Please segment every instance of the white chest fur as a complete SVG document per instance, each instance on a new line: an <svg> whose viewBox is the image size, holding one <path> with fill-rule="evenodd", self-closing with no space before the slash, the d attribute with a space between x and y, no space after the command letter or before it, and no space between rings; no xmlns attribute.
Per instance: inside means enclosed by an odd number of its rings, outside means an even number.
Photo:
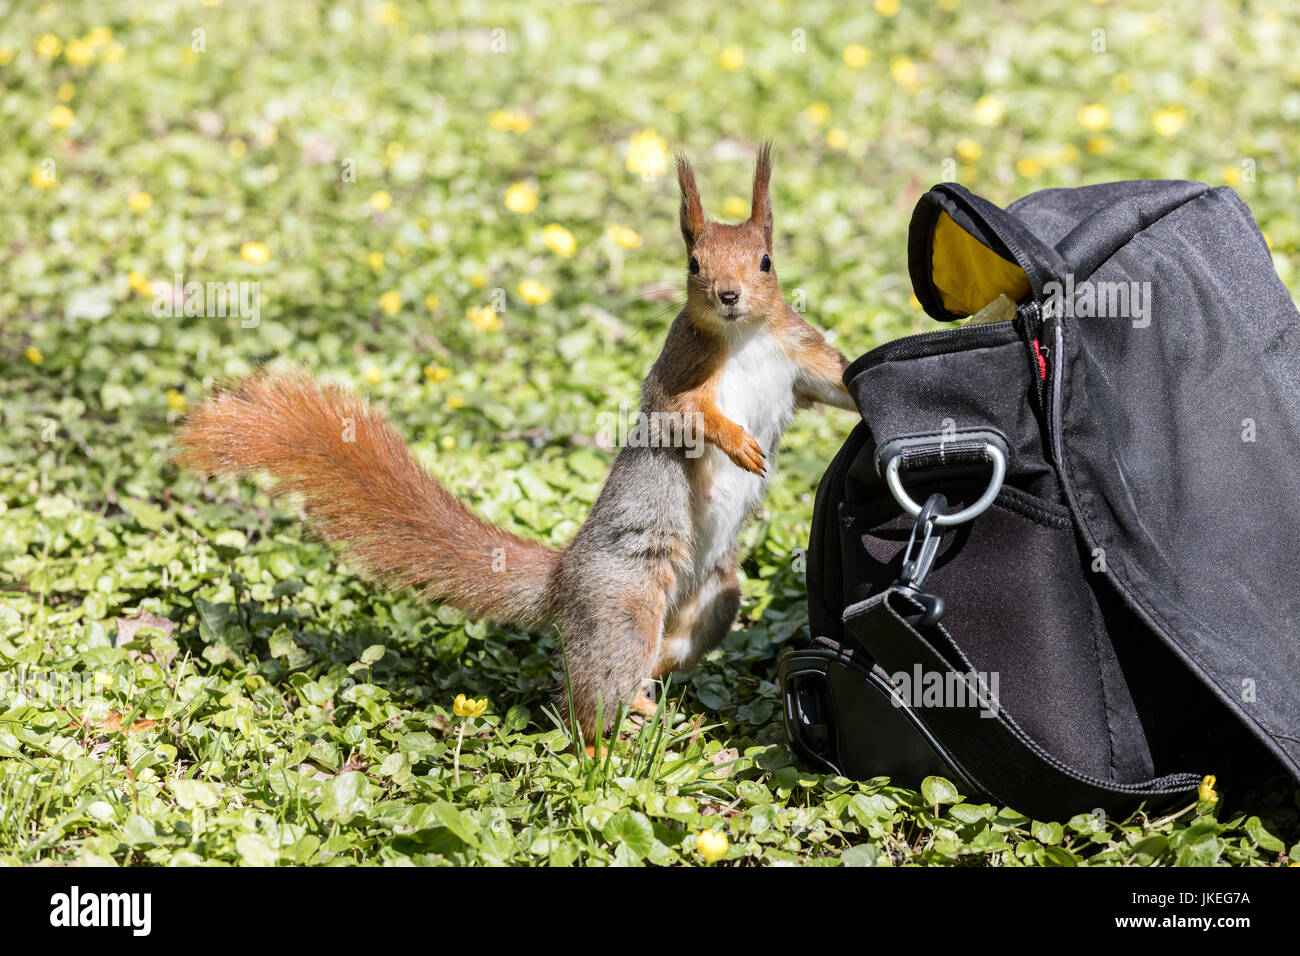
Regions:
<svg viewBox="0 0 1300 956"><path fill-rule="evenodd" d="M769 474L775 463L774 453L783 432L793 416L796 367L779 342L764 328L745 332L732 343L715 398L721 413L750 432L765 450ZM694 485L694 513L696 534L692 577L695 584L731 551L744 520L761 504L767 480L742 468L711 444L697 463Z"/></svg>
<svg viewBox="0 0 1300 956"><path fill-rule="evenodd" d="M765 451L772 451L794 413L793 388L796 372L794 363L778 341L764 328L752 332L732 346L716 396L717 405L725 415L751 433L763 446Z"/></svg>

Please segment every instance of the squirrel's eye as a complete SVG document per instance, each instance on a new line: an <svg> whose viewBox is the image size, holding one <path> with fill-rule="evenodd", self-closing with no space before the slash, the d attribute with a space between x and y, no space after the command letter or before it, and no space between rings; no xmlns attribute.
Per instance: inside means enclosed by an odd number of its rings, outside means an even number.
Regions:
<svg viewBox="0 0 1300 956"><path fill-rule="evenodd" d="M692 255L689 260L688 266L690 274L695 275L699 273L700 267L697 259Z"/></svg>
<svg viewBox="0 0 1300 956"><path fill-rule="evenodd" d="M771 269L771 260L769 256L765 254L762 258L760 264L760 269L764 272L769 272Z"/></svg>

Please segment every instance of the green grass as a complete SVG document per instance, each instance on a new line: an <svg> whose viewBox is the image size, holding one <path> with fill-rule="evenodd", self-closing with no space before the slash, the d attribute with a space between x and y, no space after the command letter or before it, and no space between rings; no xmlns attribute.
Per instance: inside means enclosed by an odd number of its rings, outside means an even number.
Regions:
<svg viewBox="0 0 1300 956"><path fill-rule="evenodd" d="M169 430L212 384L268 360L300 362L365 394L385 409L431 469L488 517L555 545L569 538L595 497L611 456L591 443L601 415L630 403L674 312L653 290L679 287L684 266L671 177L643 175L629 144L643 129L693 154L710 214L747 193L754 142L775 139L776 264L784 285L848 355L933 324L912 305L905 261L906 220L921 189L953 177L1001 204L1035 189L1127 178L1194 178L1237 185L1270 238L1282 280L1297 284L1298 20L1281 5L1165 4L1150 14L1072 0L1027 5L917 2L888 17L865 4L760 2L739 19L705 4L336 4L226 2L213 8L197 2L16 4L0 22L0 233L4 238L0 363L0 862L402 864L700 862L695 835L716 828L730 837L726 863L874 864L1273 863L1300 861L1295 792L1225 795L1161 819L1032 821L1004 809L964 803L939 780L918 792L807 773L782 745L775 660L807 630L800 562L817 479L853 422L844 412L805 413L790 431L764 514L744 532L744 625L671 690L662 720L626 731L603 760L579 759L545 707L557 685L557 643L370 590L262 490L200 482L169 464ZM260 325L235 318L156 317L151 280L259 281ZM144 609L173 623L126 638L118 623ZM542 234L554 222L575 237L572 256L551 251ZM508 210L506 192L521 181L538 199L532 212ZM456 694L489 698L482 717L454 716ZM518 287L527 278L545 285L550 300L531 305ZM609 227L636 230L640 246L619 246ZM265 264L240 257L246 243L266 244Z"/></svg>

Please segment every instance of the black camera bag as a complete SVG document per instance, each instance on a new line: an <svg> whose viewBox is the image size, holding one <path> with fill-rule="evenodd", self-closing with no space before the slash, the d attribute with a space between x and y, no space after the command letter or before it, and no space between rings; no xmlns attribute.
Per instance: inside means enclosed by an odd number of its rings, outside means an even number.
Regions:
<svg viewBox="0 0 1300 956"><path fill-rule="evenodd" d="M812 648L789 653L781 663L787 736L805 764L856 778L886 775L913 787L927 774L947 775L964 790L1043 818L1188 800L1206 773L1224 778L1261 760L1300 775L1300 316L1275 271L1266 241L1236 192L1189 181L1140 181L1037 192L1001 209L955 184L938 185L920 199L909 232L909 266L916 295L930 317L949 322L974 313L1002 293L1015 303L1013 320L955 327L889 342L856 360L844 377L863 417L819 484L807 565ZM944 518L985 503L975 517L944 525Z"/></svg>

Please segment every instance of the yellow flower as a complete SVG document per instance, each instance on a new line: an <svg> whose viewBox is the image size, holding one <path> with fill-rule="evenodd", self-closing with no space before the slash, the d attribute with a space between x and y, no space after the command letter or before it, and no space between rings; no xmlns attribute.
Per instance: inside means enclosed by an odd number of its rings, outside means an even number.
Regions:
<svg viewBox="0 0 1300 956"><path fill-rule="evenodd" d="M436 312L439 306L439 299L437 295L433 293L429 293L425 298L424 302L427 309L431 312Z"/></svg>
<svg viewBox="0 0 1300 956"><path fill-rule="evenodd" d="M153 295L152 284L146 276L136 271L131 271L128 276L128 283L131 290L141 295Z"/></svg>
<svg viewBox="0 0 1300 956"><path fill-rule="evenodd" d="M1108 137L1101 136L1091 137L1085 142L1085 147L1090 154L1095 155L1103 155L1109 152L1111 147L1111 142Z"/></svg>
<svg viewBox="0 0 1300 956"><path fill-rule="evenodd" d="M1240 184L1242 177L1240 168L1234 165L1225 165L1221 170L1223 182L1229 186L1236 186Z"/></svg>
<svg viewBox="0 0 1300 956"><path fill-rule="evenodd" d="M741 197L733 196L729 196L724 200L723 209L724 216L734 219L746 218L750 211L748 201Z"/></svg>
<svg viewBox="0 0 1300 956"><path fill-rule="evenodd" d="M808 106L804 111L809 120L817 125L822 125L828 121L831 111L829 104L824 101L815 101Z"/></svg>
<svg viewBox="0 0 1300 956"><path fill-rule="evenodd" d="M959 9L961 4L961 0L939 0L939 7L946 12L953 12Z"/></svg>
<svg viewBox="0 0 1300 956"><path fill-rule="evenodd" d="M900 0L875 0L874 6L877 12L882 16L889 18L895 16L899 12L900 6Z"/></svg>
<svg viewBox="0 0 1300 956"><path fill-rule="evenodd" d="M696 835L696 848L707 863L715 863L727 854L729 847L729 839L723 831L707 830Z"/></svg>
<svg viewBox="0 0 1300 956"><path fill-rule="evenodd" d="M374 15L376 22L382 25L391 25L397 23L401 18L401 11L397 4L392 2L386 2L381 4L377 7Z"/></svg>
<svg viewBox="0 0 1300 956"><path fill-rule="evenodd" d="M436 384L440 384L451 378L453 374L452 370L441 365L429 364L424 367L423 371L427 378Z"/></svg>
<svg viewBox="0 0 1300 956"><path fill-rule="evenodd" d="M39 189L48 189L56 185L57 181L52 171L47 171L46 167L38 165L32 168L29 178L30 183Z"/></svg>
<svg viewBox="0 0 1300 956"><path fill-rule="evenodd" d="M476 330L483 331L498 331L502 326L500 317L491 306L471 306L467 311L467 317Z"/></svg>
<svg viewBox="0 0 1300 956"><path fill-rule="evenodd" d="M130 196L128 201L131 211L138 214L142 214L150 208L152 201L151 195L145 192L137 191Z"/></svg>
<svg viewBox="0 0 1300 956"><path fill-rule="evenodd" d="M383 272L385 269L385 259L383 253L378 251L373 251L368 254L367 259L368 265L376 272Z"/></svg>
<svg viewBox="0 0 1300 956"><path fill-rule="evenodd" d="M44 359L41 350L34 346L28 346L24 353L27 360L33 365L38 366L42 364Z"/></svg>
<svg viewBox="0 0 1300 956"><path fill-rule="evenodd" d="M100 671L95 671L93 675L93 681L95 685L102 687L111 686L114 682L114 677L110 672Z"/></svg>
<svg viewBox="0 0 1300 956"><path fill-rule="evenodd" d="M964 137L957 141L956 146L956 151L959 158L968 162L973 162L978 160L982 155L982 147L977 141Z"/></svg>
<svg viewBox="0 0 1300 956"><path fill-rule="evenodd" d="M112 39L113 33L110 27L103 26L99 26L91 29L86 35L84 39L93 47L97 48L105 45Z"/></svg>
<svg viewBox="0 0 1300 956"><path fill-rule="evenodd" d="M912 308L917 310L921 309L921 304L919 298L914 293L909 296L909 304Z"/></svg>
<svg viewBox="0 0 1300 956"><path fill-rule="evenodd" d="M457 694L453 704L453 711L455 715L463 717L474 718L481 716L487 710L488 702L487 697L479 699L468 698L463 694Z"/></svg>
<svg viewBox="0 0 1300 956"><path fill-rule="evenodd" d="M1024 157L1016 161L1016 169L1019 175L1026 178L1032 178L1038 175L1042 170L1041 164L1035 159L1031 157Z"/></svg>
<svg viewBox="0 0 1300 956"><path fill-rule="evenodd" d="M35 45L36 52L41 56L48 59L54 59L62 51L63 45L57 36L50 34L45 34L38 39Z"/></svg>
<svg viewBox="0 0 1300 956"><path fill-rule="evenodd" d="M394 290L390 290L385 292L379 297L378 302L379 306L383 312L389 315L396 314L402 308L402 300L400 294Z"/></svg>
<svg viewBox="0 0 1300 956"><path fill-rule="evenodd" d="M526 112L513 110L499 109L489 114L489 125L495 130L511 131L521 134L528 132L532 124L532 118Z"/></svg>
<svg viewBox="0 0 1300 956"><path fill-rule="evenodd" d="M175 389L170 389L166 392L165 399L169 410L177 414L182 414L187 410L188 404L185 395Z"/></svg>
<svg viewBox="0 0 1300 956"><path fill-rule="evenodd" d="M364 376L367 381L372 384L376 384L380 382L383 376L381 371L377 365L371 363L366 368L364 372Z"/></svg>
<svg viewBox="0 0 1300 956"><path fill-rule="evenodd" d="M615 244L625 249L634 249L640 247L642 240L641 236L633 229L619 225L610 225L607 229L607 235L613 240Z"/></svg>
<svg viewBox="0 0 1300 956"><path fill-rule="evenodd" d="M652 179L662 175L666 169L668 150L666 140L653 130L646 129L631 135L626 163L627 171L641 176L645 179Z"/></svg>
<svg viewBox="0 0 1300 956"><path fill-rule="evenodd" d="M999 99L989 94L980 98L976 103L974 111L974 118L977 123L986 126L995 126L1002 118L1005 112L1005 107Z"/></svg>
<svg viewBox="0 0 1300 956"><path fill-rule="evenodd" d="M743 48L738 45L733 44L724 48L721 52L719 58L719 64L723 70L734 72L741 69L744 63L745 56Z"/></svg>
<svg viewBox="0 0 1300 956"><path fill-rule="evenodd" d="M1161 109L1154 114L1152 121L1156 132L1162 137L1171 137L1178 133L1186 123L1187 117L1187 112L1183 107L1175 106Z"/></svg>
<svg viewBox="0 0 1300 956"><path fill-rule="evenodd" d="M1271 251L1273 248L1273 243L1268 233L1261 230L1261 234L1264 239L1266 243L1266 247Z"/></svg>
<svg viewBox="0 0 1300 956"><path fill-rule="evenodd" d="M540 305L549 301L552 296L552 290L538 280L532 279L525 279L519 283L518 290L521 297L531 305Z"/></svg>
<svg viewBox="0 0 1300 956"><path fill-rule="evenodd" d="M14 54L14 49L10 46L6 45L4 46L0 46L0 66L8 65L12 61Z"/></svg>
<svg viewBox="0 0 1300 956"><path fill-rule="evenodd" d="M510 211L520 214L531 213L536 207L538 203L538 196L526 183L518 182L510 186L506 193L505 204Z"/></svg>
<svg viewBox="0 0 1300 956"><path fill-rule="evenodd" d="M869 50L860 44L851 44L843 50L842 55L844 62L851 67L857 69L863 68L869 64L871 58L871 54Z"/></svg>
<svg viewBox="0 0 1300 956"><path fill-rule="evenodd" d="M445 450L453 450L456 446L456 439L452 436L445 436L440 440L441 447Z"/></svg>
<svg viewBox="0 0 1300 956"><path fill-rule="evenodd" d="M484 288L487 284L488 278L486 274L482 272L477 272L470 276L470 282L473 288L478 289Z"/></svg>
<svg viewBox="0 0 1300 956"><path fill-rule="evenodd" d="M1125 73L1116 73L1112 78L1110 85L1114 92L1122 94L1130 92L1132 88L1132 82L1130 77Z"/></svg>
<svg viewBox="0 0 1300 956"><path fill-rule="evenodd" d="M72 39L66 44L64 55L68 62L74 65L84 65L94 60L94 49L92 45L82 40Z"/></svg>
<svg viewBox="0 0 1300 956"><path fill-rule="evenodd" d="M65 102L69 102L74 98L76 90L75 84L68 82L63 82L57 89L56 95L59 100Z"/></svg>
<svg viewBox="0 0 1300 956"><path fill-rule="evenodd" d="M389 209L392 203L392 196L385 190L380 190L373 193L370 199L370 204L376 211L383 212Z"/></svg>
<svg viewBox="0 0 1300 956"><path fill-rule="evenodd" d="M109 63L115 63L119 62L123 59L125 52L125 48L120 44L114 41L108 44L103 55L104 62Z"/></svg>
<svg viewBox="0 0 1300 956"><path fill-rule="evenodd" d="M828 130L826 134L826 142L829 148L836 150L842 150L847 148L848 142L848 137L846 132L838 127L835 127Z"/></svg>
<svg viewBox="0 0 1300 956"><path fill-rule="evenodd" d="M239 138L235 138L228 143L228 154L234 158L239 158L245 155L247 150L245 142Z"/></svg>
<svg viewBox="0 0 1300 956"><path fill-rule="evenodd" d="M466 404L465 400L461 397L457 395L452 395L447 397L445 403L447 410L454 411L465 406Z"/></svg>
<svg viewBox="0 0 1300 956"><path fill-rule="evenodd" d="M270 259L268 246L260 242L247 242L241 246L240 253L242 258L247 262L251 264L265 264Z"/></svg>
<svg viewBox="0 0 1300 956"><path fill-rule="evenodd" d="M542 230L542 237L544 242L550 250L559 255L566 257L572 256L576 250L576 240L570 231L564 227L551 222Z"/></svg>
<svg viewBox="0 0 1300 956"><path fill-rule="evenodd" d="M64 129L70 126L75 120L75 114L65 105L60 104L53 107L48 118L51 127L55 129Z"/></svg>
<svg viewBox="0 0 1300 956"><path fill-rule="evenodd" d="M908 56L896 56L891 59L890 68L891 74L895 81L901 85L907 86L916 83L918 78L918 71L916 65Z"/></svg>
<svg viewBox="0 0 1300 956"><path fill-rule="evenodd" d="M1218 800L1218 796L1215 790L1216 779L1215 775L1207 775L1203 779L1198 789L1198 799L1203 802L1210 803L1216 803Z"/></svg>
<svg viewBox="0 0 1300 956"><path fill-rule="evenodd" d="M387 160L390 165L397 162L401 159L405 152L404 146L398 142L390 142L386 147L385 152Z"/></svg>
<svg viewBox="0 0 1300 956"><path fill-rule="evenodd" d="M1082 107L1078 112L1077 121L1085 128L1092 131L1100 131L1106 129L1110 123L1110 116L1108 108L1102 104L1094 103Z"/></svg>

